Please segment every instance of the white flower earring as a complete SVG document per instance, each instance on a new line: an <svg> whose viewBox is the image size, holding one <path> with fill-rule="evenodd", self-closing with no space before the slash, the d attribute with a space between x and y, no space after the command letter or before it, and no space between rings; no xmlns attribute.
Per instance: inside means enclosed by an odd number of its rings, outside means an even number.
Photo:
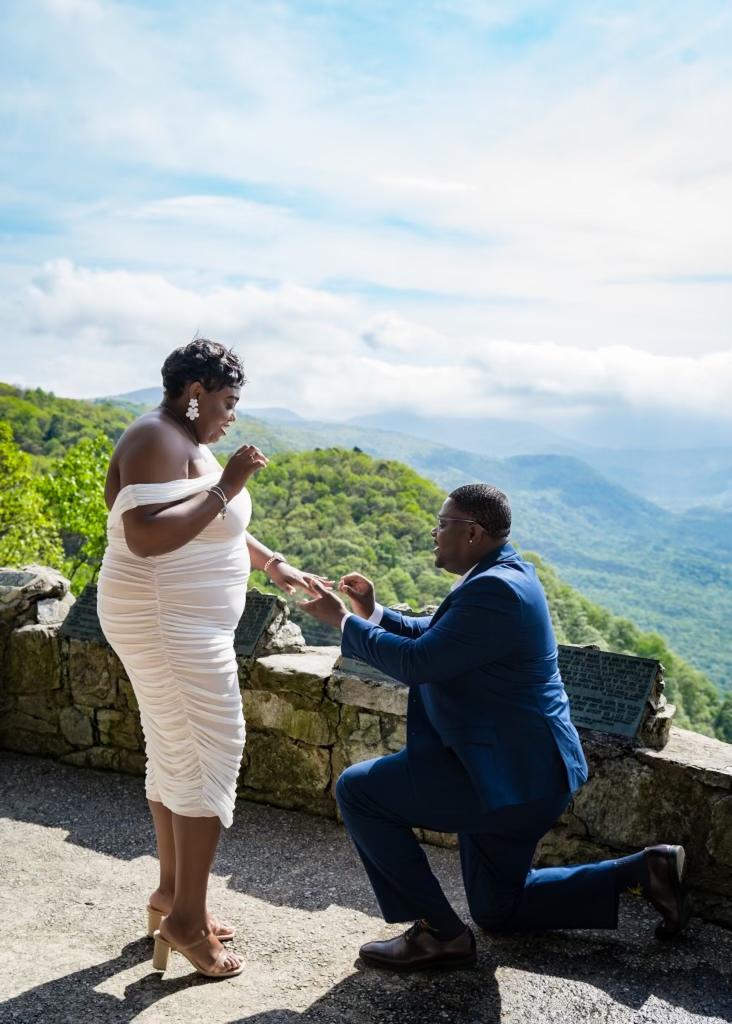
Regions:
<svg viewBox="0 0 732 1024"><path fill-rule="evenodd" d="M185 414L188 419L192 421L196 420L199 416L198 398L191 397Z"/></svg>

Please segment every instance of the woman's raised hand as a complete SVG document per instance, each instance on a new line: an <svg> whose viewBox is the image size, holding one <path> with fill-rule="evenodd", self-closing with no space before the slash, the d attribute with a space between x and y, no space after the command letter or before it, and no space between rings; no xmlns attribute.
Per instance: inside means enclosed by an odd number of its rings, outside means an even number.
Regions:
<svg viewBox="0 0 732 1024"><path fill-rule="evenodd" d="M339 580L338 589L349 597L354 611L358 616L367 619L373 614L375 606L375 590L372 582L359 573L351 573L344 576Z"/></svg>
<svg viewBox="0 0 732 1024"><path fill-rule="evenodd" d="M230 457L222 473L220 484L229 499L239 493L248 481L255 473L268 464L268 458L254 445L241 445Z"/></svg>

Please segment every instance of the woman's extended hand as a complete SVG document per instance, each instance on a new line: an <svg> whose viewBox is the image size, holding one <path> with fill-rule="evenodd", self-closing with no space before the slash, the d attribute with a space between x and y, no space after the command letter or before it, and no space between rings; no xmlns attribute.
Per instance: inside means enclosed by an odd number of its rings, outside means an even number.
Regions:
<svg viewBox="0 0 732 1024"><path fill-rule="evenodd" d="M284 562L276 562L268 569L268 574L273 583L286 593L291 594L295 593L295 588L299 588L314 596L319 596L318 585L327 589L333 589L333 583L329 578L302 571Z"/></svg>
<svg viewBox="0 0 732 1024"><path fill-rule="evenodd" d="M229 500L240 492L250 478L259 470L267 465L269 460L255 445L243 445L232 454L223 470L219 483Z"/></svg>

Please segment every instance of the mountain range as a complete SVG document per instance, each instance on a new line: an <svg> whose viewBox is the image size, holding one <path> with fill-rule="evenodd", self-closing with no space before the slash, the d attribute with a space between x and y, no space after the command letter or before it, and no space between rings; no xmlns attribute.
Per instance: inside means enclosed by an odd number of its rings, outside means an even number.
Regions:
<svg viewBox="0 0 732 1024"><path fill-rule="evenodd" d="M403 435L490 458L503 459L518 455L566 455L581 459L609 480L670 511L732 512L732 444L721 434L717 443L663 448L657 436L653 446L607 447L570 437L528 421L492 418L430 417L399 410L354 417L344 423L308 421L293 411L281 408L244 408L242 414L271 423L288 424L321 432L355 427ZM121 406L146 407L158 404L162 397L161 387L154 387L110 397L104 400ZM605 428L601 431L588 433L588 437L607 436ZM668 437L681 435L669 429ZM696 435L686 433L691 442Z"/></svg>
<svg viewBox="0 0 732 1024"><path fill-rule="evenodd" d="M723 499L730 491L732 448L675 452L627 451L578 446L558 436L543 435L534 425L513 421L381 416L360 417L345 423L307 421L286 409L244 409L219 450L228 453L246 441L256 443L269 453L333 447L357 448L376 457L401 460L447 490L473 480L490 481L508 492L514 512L514 538L523 549L539 551L578 591L618 615L629 617L643 629L659 631L686 659L703 670L723 689L732 690L732 649L727 638L732 617L732 509ZM141 405L160 401L159 388L113 398ZM677 500L675 510L649 498L657 490L670 495L674 489L686 493L686 501ZM532 445L565 450L526 452ZM708 500L686 504L692 495L701 495ZM393 423L402 425L404 430L383 429Z"/></svg>

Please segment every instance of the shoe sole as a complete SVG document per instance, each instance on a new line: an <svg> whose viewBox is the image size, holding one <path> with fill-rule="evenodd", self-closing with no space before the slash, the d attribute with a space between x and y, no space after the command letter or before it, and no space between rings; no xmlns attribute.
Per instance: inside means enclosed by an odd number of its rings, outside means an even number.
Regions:
<svg viewBox="0 0 732 1024"><path fill-rule="evenodd" d="M413 964L382 960L359 954L361 960L370 967L379 968L399 973L434 970L454 970L469 969L477 964L477 955L473 954L470 956Z"/></svg>
<svg viewBox="0 0 732 1024"><path fill-rule="evenodd" d="M683 884L683 880L685 869L685 851L683 846L668 846L669 857L673 859L675 869L674 892L678 907L678 926L669 930L663 921L655 929L656 938L662 942L678 941L684 937L683 933L688 923L689 915L688 895Z"/></svg>

